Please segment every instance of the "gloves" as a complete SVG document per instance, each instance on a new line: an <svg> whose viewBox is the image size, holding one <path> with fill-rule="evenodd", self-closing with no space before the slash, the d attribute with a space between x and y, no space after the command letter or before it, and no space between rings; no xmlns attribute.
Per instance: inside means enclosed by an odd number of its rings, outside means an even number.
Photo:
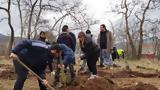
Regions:
<svg viewBox="0 0 160 90"><path fill-rule="evenodd" d="M51 74L51 76L54 76L55 75L55 71L52 71Z"/></svg>

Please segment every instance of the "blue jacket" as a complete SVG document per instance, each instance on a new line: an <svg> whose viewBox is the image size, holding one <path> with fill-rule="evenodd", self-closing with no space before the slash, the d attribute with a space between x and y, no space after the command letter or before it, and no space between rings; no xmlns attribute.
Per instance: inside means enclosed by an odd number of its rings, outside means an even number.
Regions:
<svg viewBox="0 0 160 90"><path fill-rule="evenodd" d="M50 46L48 45L44 42L36 40L22 40L24 41L20 41L15 47L12 51L13 53L17 54L22 62L24 63L30 68L36 72L44 72L45 69L48 61L51 62L52 62L53 57L51 56L49 48Z"/></svg>
<svg viewBox="0 0 160 90"><path fill-rule="evenodd" d="M59 44L59 46L63 53L63 56L64 62L62 63L67 64L73 64L74 62L74 54L73 50L64 44Z"/></svg>

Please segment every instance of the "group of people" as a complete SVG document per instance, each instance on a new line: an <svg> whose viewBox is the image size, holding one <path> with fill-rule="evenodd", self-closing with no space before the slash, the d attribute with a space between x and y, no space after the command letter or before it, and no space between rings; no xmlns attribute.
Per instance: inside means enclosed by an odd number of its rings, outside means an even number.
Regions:
<svg viewBox="0 0 160 90"><path fill-rule="evenodd" d="M76 37L74 33L70 32L67 25L64 25L62 29L62 33L58 36L57 41L52 43L49 43L46 38L45 32L40 32L40 35L38 40L24 40L20 42L14 47L10 56L13 60L13 61L17 75L17 79L14 86L14 90L22 90L25 81L27 77L28 71L28 70L21 65L16 59L18 58L44 80L42 81L41 82L38 78L40 89L41 90L47 90L46 86L44 85L48 84L48 83L45 76L45 70L48 65L51 72L53 72L52 62L53 63L54 62L56 66L55 65L55 70L54 85L58 84L60 81L60 74L63 67L64 69L65 74L68 70L66 69L69 69L71 76L71 82L75 77L75 73L74 66L76 63L75 54L76 48L76 44L77 42ZM91 74L88 80L98 78L96 66L99 56L100 58L100 66L106 68L107 68L113 65L112 54L111 54L113 49L112 46L112 41L113 43L112 37L112 33L108 30L107 30L105 25L104 24L100 25L100 29L97 41L95 40L93 35L92 35L90 29L85 32L79 32L78 37L79 42L82 55L80 56L83 61L84 59L84 64L87 63L88 68Z"/></svg>

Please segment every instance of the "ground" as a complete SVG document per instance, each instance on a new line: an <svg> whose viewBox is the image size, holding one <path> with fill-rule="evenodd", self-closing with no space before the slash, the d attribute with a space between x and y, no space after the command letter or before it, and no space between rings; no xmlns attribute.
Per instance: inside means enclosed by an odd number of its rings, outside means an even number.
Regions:
<svg viewBox="0 0 160 90"><path fill-rule="evenodd" d="M142 60L119 60L114 63L117 65L119 65L109 69L107 69L99 68L97 65L98 69L98 74L100 77L94 80L87 80L88 76L89 78L89 73L82 73L78 74L75 80L71 85L66 87L65 89L61 88L62 89L55 88L58 90L160 90L160 61L156 60L152 60L144 59ZM2 57L0 59L0 90L12 90L15 82L16 76L11 60L7 60ZM38 83L36 79L33 75L30 74L27 79L24 86L24 90L38 90ZM50 73L47 73L47 78L52 85L52 79ZM78 66L75 67L78 68Z"/></svg>

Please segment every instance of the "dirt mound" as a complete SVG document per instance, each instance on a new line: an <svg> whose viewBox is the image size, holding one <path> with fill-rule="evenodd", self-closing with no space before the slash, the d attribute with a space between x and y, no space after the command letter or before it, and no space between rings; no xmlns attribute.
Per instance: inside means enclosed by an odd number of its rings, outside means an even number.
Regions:
<svg viewBox="0 0 160 90"><path fill-rule="evenodd" d="M72 86L68 87L68 89L66 90L120 90L116 84L111 80L107 78L99 78L91 80L87 80L87 78L86 78L84 83L83 79L79 84L76 85L78 86Z"/></svg>
<svg viewBox="0 0 160 90"><path fill-rule="evenodd" d="M159 89L154 86L150 84L145 84L141 82L139 83L135 86L127 87L120 89L123 90L157 90Z"/></svg>
<svg viewBox="0 0 160 90"><path fill-rule="evenodd" d="M148 74L142 73L135 71L121 71L113 74L111 74L111 78L126 78L137 77L150 78L154 77L158 77L159 75L155 73L156 74Z"/></svg>

